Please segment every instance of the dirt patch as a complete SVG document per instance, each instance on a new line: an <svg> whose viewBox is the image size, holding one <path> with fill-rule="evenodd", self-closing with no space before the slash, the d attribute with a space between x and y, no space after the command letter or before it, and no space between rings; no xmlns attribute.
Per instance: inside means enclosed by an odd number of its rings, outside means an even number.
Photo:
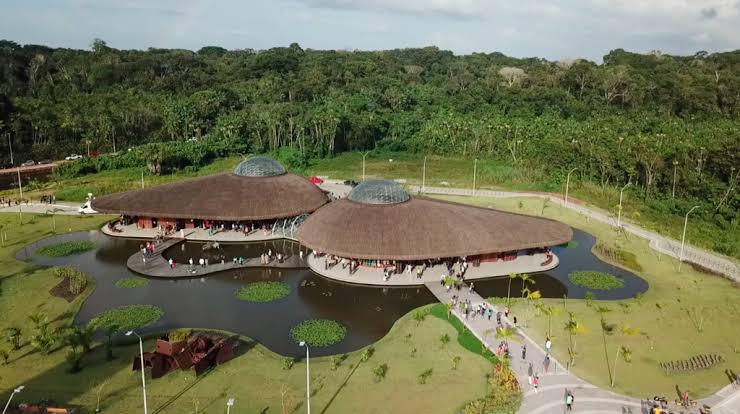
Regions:
<svg viewBox="0 0 740 414"><path fill-rule="evenodd" d="M65 277L55 286L49 290L50 294L55 297L61 298L71 303L82 293L74 294L70 292L70 278Z"/></svg>

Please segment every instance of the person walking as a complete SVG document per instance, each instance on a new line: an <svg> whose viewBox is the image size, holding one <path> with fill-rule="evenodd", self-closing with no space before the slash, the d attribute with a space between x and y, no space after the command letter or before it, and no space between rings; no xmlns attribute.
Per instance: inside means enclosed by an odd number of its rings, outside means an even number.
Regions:
<svg viewBox="0 0 740 414"><path fill-rule="evenodd" d="M488 308L488 320L490 321L492 317L493 313L493 309L492 308Z"/></svg>
<svg viewBox="0 0 740 414"><path fill-rule="evenodd" d="M526 354L527 350L526 345L525 343L522 347L522 351L521 356L522 354L522 360L526 360Z"/></svg>
<svg viewBox="0 0 740 414"><path fill-rule="evenodd" d="M469 286L469 293L473 293L472 292L474 288L474 284L472 281Z"/></svg>
<svg viewBox="0 0 740 414"><path fill-rule="evenodd" d="M547 354L544 359L543 364L545 372L546 374L549 370L550 360L550 356L551 355Z"/></svg>
<svg viewBox="0 0 740 414"><path fill-rule="evenodd" d="M545 346L547 355L548 354L550 353L552 345L552 342L548 336L546 339Z"/></svg>
<svg viewBox="0 0 740 414"><path fill-rule="evenodd" d="M683 403L684 407L688 408L690 403L689 394L688 390L685 390L683 394Z"/></svg>
<svg viewBox="0 0 740 414"><path fill-rule="evenodd" d="M528 376L528 383L531 385L533 382L533 364L531 363L529 363L528 368L528 372L527 370Z"/></svg>
<svg viewBox="0 0 740 414"><path fill-rule="evenodd" d="M504 313L505 317L507 317L508 319L509 313L509 309L507 305L504 309Z"/></svg>
<svg viewBox="0 0 740 414"><path fill-rule="evenodd" d="M567 391L565 402L566 404L566 410L568 411L572 411L573 401L574 403L574 397L570 390Z"/></svg>
<svg viewBox="0 0 740 414"><path fill-rule="evenodd" d="M533 380L533 384L535 393L538 393L539 381L539 377L536 373Z"/></svg>

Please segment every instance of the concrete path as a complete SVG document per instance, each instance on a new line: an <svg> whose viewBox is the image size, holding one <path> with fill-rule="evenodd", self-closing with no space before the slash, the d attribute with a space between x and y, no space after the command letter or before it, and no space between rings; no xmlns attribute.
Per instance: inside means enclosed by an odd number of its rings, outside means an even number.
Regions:
<svg viewBox="0 0 740 414"><path fill-rule="evenodd" d="M590 218L614 227L617 225L617 219L605 212L586 207L582 205L573 203L565 203L563 199L558 196L548 194L524 192L512 192L485 190L478 190L438 187L424 187L424 194L431 194L465 196L472 196L502 198L523 197L530 197L545 198L558 205L570 209ZM683 261L695 263L714 272L721 274L735 281L740 281L740 263L729 258L688 245L684 246ZM649 241L652 248L664 254L678 259L680 255L680 241L671 239L633 224L627 223L622 220L621 226L625 231L643 238ZM419 186L411 185L410 190L416 193L422 192Z"/></svg>
<svg viewBox="0 0 740 414"><path fill-rule="evenodd" d="M515 372L524 396L519 414L565 414L564 400L567 389L573 393L575 401L573 412L580 413L588 413L649 414L650 403L634 398L620 395L593 385L566 371L565 367L552 356L548 372L544 368L545 353L544 345L534 342L523 329L517 329L517 339L509 341L511 360L510 367ZM458 309L454 309L452 313L494 353L501 341L495 337L496 321L495 315L491 320L479 315L467 318ZM713 414L740 414L740 392L729 385L712 396L699 401L699 405L706 404L711 406ZM449 292L438 281L426 283L427 288L443 303L450 303L453 294L459 295L462 300L469 299L474 309L479 304L484 302L483 298L474 291L465 288ZM535 373L539 375L540 383L538 391L529 383L528 368L531 362ZM698 407L688 411L671 405L675 412L698 413ZM502 315L502 324L512 326L512 322ZM526 359L522 358L522 346L526 346ZM494 314L503 310L493 306ZM559 343L553 346L566 346ZM645 390L647 396L651 391Z"/></svg>
<svg viewBox="0 0 740 414"><path fill-rule="evenodd" d="M357 284L383 286L421 286L428 282L439 283L442 275L446 275L448 271L444 265L438 265L426 269L421 278L417 278L415 270L410 273L392 274L389 280L384 281L382 268L359 267L354 274L350 274L348 268L342 269L340 263L329 269L325 269L325 256L315 257L310 253L306 261L313 271L327 278ZM555 268L559 263L557 256L553 254L553 261L542 267L547 258L545 253L537 253L532 255L519 255L516 260L508 261L486 262L477 267L470 265L465 275L465 280L476 280L508 275L512 273L531 273L544 272ZM456 265L455 269L460 270Z"/></svg>
<svg viewBox="0 0 740 414"><path fill-rule="evenodd" d="M171 238L157 245L153 253L148 255L145 261L141 250L134 254L127 259L127 267L134 272L147 276L162 278L188 278L199 277L227 270L247 268L305 268L307 263L299 257L294 255L285 257L281 263L275 258L266 264L260 263L260 258L247 258L243 264L238 264L232 261L212 263L206 266L200 266L196 263L192 268L187 264L177 263L174 269L170 267L168 261L161 254L166 250L185 240L180 238Z"/></svg>
<svg viewBox="0 0 740 414"><path fill-rule="evenodd" d="M4 207L0 206L0 212L7 213L17 213L20 211L24 213L49 214L51 214L52 210L57 210L53 214L72 215L81 215L77 210L83 203L74 204L72 203L57 203L53 204L43 203L31 203L27 204L23 203L19 205L13 205L9 207Z"/></svg>
<svg viewBox="0 0 740 414"><path fill-rule="evenodd" d="M261 230L256 230L245 235L243 232L229 230L212 234L208 230L201 228L196 228L192 229L184 229L182 235L179 231L172 234L176 238L194 241L211 241L240 243L251 242L258 242L283 239L294 240L289 237L280 233L265 232ZM156 228L145 229L139 228L134 224L128 225L123 225L117 224L116 229L121 231L112 232L106 224L100 229L105 234L113 237L147 239L153 239L162 233Z"/></svg>

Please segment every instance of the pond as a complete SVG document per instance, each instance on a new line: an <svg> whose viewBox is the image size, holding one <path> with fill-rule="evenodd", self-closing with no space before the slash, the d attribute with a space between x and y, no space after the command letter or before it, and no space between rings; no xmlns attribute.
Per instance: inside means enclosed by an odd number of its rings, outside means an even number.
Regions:
<svg viewBox="0 0 740 414"><path fill-rule="evenodd" d="M183 327L220 329L242 334L257 340L276 353L289 356L300 356L303 350L290 340L290 328L307 319L320 318L337 320L349 329L343 342L330 347L312 349L314 355L331 355L352 351L377 341L387 333L398 318L415 308L437 301L425 287L388 288L351 285L329 280L306 269L245 269L231 270L201 278L166 280L152 278L146 288L122 289L115 286L116 280L137 275L127 269L125 264L128 257L139 249L141 241L108 237L97 230L54 236L27 246L16 255L21 260L29 260L39 265L52 266L74 265L95 278L97 285L76 316L75 323L84 324L104 310L128 304L153 304L162 308L166 315L157 323L141 330L145 333L165 331ZM589 252L594 240L591 235L575 230L578 247L571 249L557 247L553 249L561 258L561 265L547 274L534 275L536 289L541 291L544 297L583 297L585 290L570 283L567 276L572 270L593 270L610 272L626 281L623 289L596 294L603 299L622 299L647 289L647 283L635 275L602 262ZM265 303L252 303L237 300L233 292L246 283L265 280L286 282L291 288L290 295L278 301ZM282 240L262 243L222 245L230 257L236 254L255 258L267 250L295 254L298 248L297 243ZM33 253L39 247L47 244L88 239L96 243L96 248L80 255L58 258L41 257ZM508 277L475 282L476 289L484 296L506 296ZM166 255L184 262L190 257L200 257L203 243L180 243L167 251ZM511 296L519 296L521 282L513 282Z"/></svg>

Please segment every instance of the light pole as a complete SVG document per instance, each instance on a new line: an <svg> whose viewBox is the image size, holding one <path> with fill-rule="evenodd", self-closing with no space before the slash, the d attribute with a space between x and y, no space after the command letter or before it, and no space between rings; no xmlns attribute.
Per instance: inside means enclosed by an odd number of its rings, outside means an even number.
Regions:
<svg viewBox="0 0 740 414"><path fill-rule="evenodd" d="M19 195L20 199L18 204L19 210L19 214L21 225L22 223L22 205L23 199L22 184L22 180L20 171L21 167L19 166L17 169L18 180L19 190Z"/></svg>
<svg viewBox="0 0 740 414"><path fill-rule="evenodd" d="M14 165L14 161L12 147L12 142L10 133L5 134L7 135L10 153L10 162L11 166Z"/></svg>
<svg viewBox="0 0 740 414"><path fill-rule="evenodd" d="M618 215L617 228L621 227L621 219L622 207L623 193L626 188L631 185L631 182L628 182L620 191L620 195L618 211Z"/></svg>
<svg viewBox="0 0 740 414"><path fill-rule="evenodd" d="M679 258L679 263L678 270L680 273L681 265L683 260L683 256L687 226L688 218L689 214L694 210L700 207L699 205L693 207L686 213L685 217L685 221L684 225L680 251Z"/></svg>
<svg viewBox="0 0 740 414"><path fill-rule="evenodd" d="M569 187L570 177L573 172L579 169L576 167L569 171L569 172L567 175L566 187L565 192L564 200L564 204L567 205L568 201Z"/></svg>
<svg viewBox="0 0 740 414"><path fill-rule="evenodd" d="M22 385L14 389L9 398L2 412L2 414L5 414L9 406L14 395L21 392L25 387L26 386Z"/></svg>
<svg viewBox="0 0 740 414"><path fill-rule="evenodd" d="M426 166L427 156L424 157L423 166L423 172L422 183L421 192L424 193L425 191L425 184L426 170Z"/></svg>
<svg viewBox="0 0 740 414"><path fill-rule="evenodd" d="M676 180L677 173L677 169L678 161L673 161L674 170L673 175L672 195L672 198L675 198Z"/></svg>
<svg viewBox="0 0 740 414"><path fill-rule="evenodd" d="M473 196L475 196L476 190L476 184L477 166L477 159L474 159L474 167L473 186L473 192L472 190Z"/></svg>
<svg viewBox="0 0 740 414"><path fill-rule="evenodd" d="M142 338L134 330L126 332L126 336L136 335L139 340L140 354L141 374L142 380L143 398L144 406L144 414L148 414L147 403L146 391L145 372L144 362L143 355L143 343Z"/></svg>
<svg viewBox="0 0 740 414"><path fill-rule="evenodd" d="M307 366L306 370L307 390L307 414L310 414L311 411L310 406L310 370L309 363L310 357L308 344L304 341L300 341L299 345L306 348L306 360Z"/></svg>
<svg viewBox="0 0 740 414"><path fill-rule="evenodd" d="M230 408L234 406L235 400L234 398L230 398L227 402L227 414L230 414Z"/></svg>
<svg viewBox="0 0 740 414"><path fill-rule="evenodd" d="M365 176L366 168L365 160L366 156L370 153L370 151L366 151L368 152L363 153L362 158L362 164L363 170L362 177L362 181L365 181Z"/></svg>

